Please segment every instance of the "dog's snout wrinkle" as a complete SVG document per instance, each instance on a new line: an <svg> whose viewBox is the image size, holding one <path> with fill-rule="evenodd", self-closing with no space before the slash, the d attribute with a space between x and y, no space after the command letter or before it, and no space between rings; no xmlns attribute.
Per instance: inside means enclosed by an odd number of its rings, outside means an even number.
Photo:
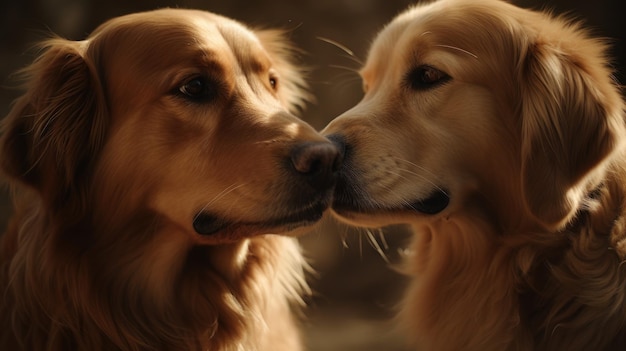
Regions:
<svg viewBox="0 0 626 351"><path fill-rule="evenodd" d="M340 166L342 157L340 151L335 144L326 142L318 142L316 143L304 143L293 149L291 153L291 162L294 168L297 173L306 177L310 185L316 189L321 190L328 189L334 184L337 172Z"/></svg>

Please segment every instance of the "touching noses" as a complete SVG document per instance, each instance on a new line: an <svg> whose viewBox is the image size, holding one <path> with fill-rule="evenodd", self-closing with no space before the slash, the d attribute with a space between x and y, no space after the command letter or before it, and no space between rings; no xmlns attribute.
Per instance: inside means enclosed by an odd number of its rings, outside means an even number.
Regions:
<svg viewBox="0 0 626 351"><path fill-rule="evenodd" d="M335 143L325 142L308 142L299 145L292 150L291 155L291 161L294 168L297 173L306 178L307 182L316 190L324 190L333 186L336 180L336 175L342 162L343 156L342 150Z"/></svg>

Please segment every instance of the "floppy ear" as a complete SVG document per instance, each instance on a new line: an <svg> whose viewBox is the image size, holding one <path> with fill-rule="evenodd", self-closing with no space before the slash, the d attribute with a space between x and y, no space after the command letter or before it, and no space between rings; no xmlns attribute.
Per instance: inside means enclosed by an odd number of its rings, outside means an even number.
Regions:
<svg viewBox="0 0 626 351"><path fill-rule="evenodd" d="M23 70L25 80L26 92L16 102L9 114L3 122L3 133L0 143L2 161L1 166L5 174L38 190L50 205L61 205L73 195L84 182L92 162L103 141L106 127L105 112L102 89L92 63L83 56L83 42L77 42L60 39L52 39L43 43L41 54L32 65Z"/></svg>
<svg viewBox="0 0 626 351"><path fill-rule="evenodd" d="M589 39L580 42L580 57L567 53L546 43L536 44L527 52L521 73L518 78L521 83L522 163L522 187L526 203L531 213L545 225L552 227L559 227L567 223L575 213L586 195L591 177L604 170L602 163L617 146L620 136L624 135L623 115L623 104L617 88L606 65L604 54L605 49L602 43Z"/></svg>

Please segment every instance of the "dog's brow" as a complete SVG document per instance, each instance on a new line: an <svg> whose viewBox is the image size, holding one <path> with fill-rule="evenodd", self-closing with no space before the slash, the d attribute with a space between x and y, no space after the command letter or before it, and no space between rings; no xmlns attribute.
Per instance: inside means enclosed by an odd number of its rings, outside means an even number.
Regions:
<svg viewBox="0 0 626 351"><path fill-rule="evenodd" d="M267 71L271 65L269 62L256 59L253 59L249 60L248 65L250 67L251 71L255 73L259 73Z"/></svg>
<svg viewBox="0 0 626 351"><path fill-rule="evenodd" d="M224 73L225 68L223 62L220 62L219 57L214 51L208 48L196 50L190 57L189 64L192 66L202 69L209 70L215 72L219 74Z"/></svg>
<svg viewBox="0 0 626 351"><path fill-rule="evenodd" d="M478 58L478 56L469 51L455 46L442 44L436 44L435 47L441 47L456 50L471 56L475 58ZM429 34L432 34L432 32L430 31L425 31L419 35L422 36Z"/></svg>

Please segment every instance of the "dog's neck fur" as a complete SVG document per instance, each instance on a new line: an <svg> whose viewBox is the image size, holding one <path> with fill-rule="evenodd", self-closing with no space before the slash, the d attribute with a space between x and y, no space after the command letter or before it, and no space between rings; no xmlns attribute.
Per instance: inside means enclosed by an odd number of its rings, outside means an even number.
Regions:
<svg viewBox="0 0 626 351"><path fill-rule="evenodd" d="M306 288L302 269L304 265L295 239L269 235L256 237L228 247L193 246L183 245L178 238L184 235L167 225L147 225L136 225L125 228L126 232L113 235L99 231L96 226L80 223L62 232L54 232L54 218L50 218L40 202L39 206L17 207L17 213L2 241L2 268L3 303L0 307L4 326L17 325L14 329L25 332L17 338L26 341L26 345L16 344L11 328L4 328L0 335L0 348L15 350L176 350L299 350L297 331L281 336L282 347L255 336L272 338L272 323L293 323L289 303L297 303L301 292ZM107 241L121 236L132 239L124 249ZM49 321L44 324L31 324L30 320Z"/></svg>
<svg viewBox="0 0 626 351"><path fill-rule="evenodd" d="M593 191L567 227L555 232L536 230L520 232L518 228L502 228L501 223L491 223L479 207L464 210L426 225L414 226L413 258L409 273L415 276L401 317L411 322L412 332L420 331L415 341L427 350L464 350L468 351L511 350L602 350L611 351L626 348L626 268L623 264L626 258L626 170L619 162L610 166L600 187ZM592 334L583 332L592 323L599 332Z"/></svg>
<svg viewBox="0 0 626 351"><path fill-rule="evenodd" d="M565 349L570 350L617 350L626 348L626 293L624 286L626 271L623 265L626 259L626 187L623 180L626 174L620 165L608 171L605 183L589 196L575 218L562 232L554 233L562 239L562 247L557 255L548 248L542 252L527 272L521 276L526 279L520 301L520 311L535 329L527 331L532 334L539 350ZM590 324L600 326L595 336L583 332Z"/></svg>

